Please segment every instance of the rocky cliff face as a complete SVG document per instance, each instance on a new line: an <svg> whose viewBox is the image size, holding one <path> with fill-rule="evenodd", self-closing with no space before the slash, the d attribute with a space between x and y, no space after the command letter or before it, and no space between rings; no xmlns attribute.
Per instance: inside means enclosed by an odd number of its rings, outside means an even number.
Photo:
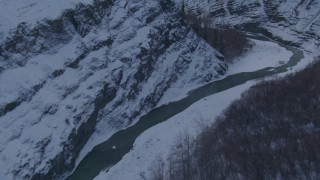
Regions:
<svg viewBox="0 0 320 180"><path fill-rule="evenodd" d="M296 45L300 45L304 43L308 40L319 46L320 33L320 2L316 0L248 0L202 0L198 1L192 0L185 0L186 8L209 15L216 25L230 25L243 30L261 33L265 35L280 39L287 43L289 41Z"/></svg>
<svg viewBox="0 0 320 180"><path fill-rule="evenodd" d="M89 4L79 4L73 9L65 10L58 18L39 20L31 26L27 21L19 23L0 43L0 176L5 179L57 179L64 173L73 169L75 160L81 149L96 128L97 123L105 125L109 128L119 129L131 124L135 117L152 109L168 89L174 85L182 87L187 84L200 84L213 80L226 72L226 64L221 60L221 56L190 29L180 22L173 4L166 0L153 0L149 1L131 0L96 0Z"/></svg>

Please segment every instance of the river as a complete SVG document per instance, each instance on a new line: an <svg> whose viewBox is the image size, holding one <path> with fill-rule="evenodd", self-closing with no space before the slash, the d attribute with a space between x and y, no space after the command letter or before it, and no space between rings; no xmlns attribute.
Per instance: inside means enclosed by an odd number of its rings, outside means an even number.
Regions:
<svg viewBox="0 0 320 180"><path fill-rule="evenodd" d="M90 180L97 176L102 170L105 170L111 167L121 160L124 155L130 151L133 147L134 142L138 136L151 127L167 120L177 114L183 111L191 105L201 99L214 94L231 88L242 84L248 81L261 78L275 74L285 72L291 67L295 66L304 56L302 51L292 47L280 44L279 45L292 52L293 54L287 64L284 64L278 67L267 67L257 71L251 72L244 72L227 76L224 78L205 85L189 92L187 96L181 100L169 103L156 108L140 118L137 123L123 130L121 130L114 134L106 141L94 147L92 151L87 154L81 161L74 171L66 180ZM268 41L266 38L259 36L254 36L250 35L249 37L251 38Z"/></svg>

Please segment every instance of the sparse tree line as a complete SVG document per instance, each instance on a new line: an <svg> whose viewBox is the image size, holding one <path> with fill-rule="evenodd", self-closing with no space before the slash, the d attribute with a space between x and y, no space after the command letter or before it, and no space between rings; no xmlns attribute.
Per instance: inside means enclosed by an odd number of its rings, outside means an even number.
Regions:
<svg viewBox="0 0 320 180"><path fill-rule="evenodd" d="M187 24L201 37L205 40L222 54L224 55L227 62L231 62L234 58L240 55L248 49L250 45L248 40L244 34L231 28L226 25L221 25L220 27L216 27L213 23L212 19L208 15L204 15L200 12L195 10L187 9L183 0L181 6L180 12L182 21Z"/></svg>
<svg viewBox="0 0 320 180"><path fill-rule="evenodd" d="M192 140L188 134L181 136L165 163L161 160L161 167L152 173L153 179L160 180L168 179L171 180L203 180L226 179L318 179L320 174L320 79L320 57L302 71L285 77L259 83L243 93L240 99L235 101L218 117L213 125L205 128L195 140Z"/></svg>
<svg viewBox="0 0 320 180"><path fill-rule="evenodd" d="M188 9L185 5L185 1L183 0L182 1L180 9L173 8L174 4L173 0L160 0L159 2L162 10L166 11L170 9L179 11L179 15L181 19L182 23L186 24L192 28L195 32L214 48L224 55L226 62L232 62L233 58L240 56L244 52L248 50L251 46L248 40L244 34L236 30L225 25L215 26L211 18L206 14L202 14L199 10L195 9Z"/></svg>

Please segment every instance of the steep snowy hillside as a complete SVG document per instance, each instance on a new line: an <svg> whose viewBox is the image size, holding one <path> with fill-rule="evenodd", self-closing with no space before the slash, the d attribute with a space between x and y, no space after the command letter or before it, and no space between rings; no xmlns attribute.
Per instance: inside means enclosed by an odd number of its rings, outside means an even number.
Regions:
<svg viewBox="0 0 320 180"><path fill-rule="evenodd" d="M19 15L1 12L1 31L3 36L0 40L0 175L1 179L55 179L67 171L72 170L77 156L87 140L98 126L99 130L108 129L120 129L129 125L140 115L148 111L156 105L160 99L171 86L177 86L182 87L188 84L202 84L218 77L226 72L226 65L221 59L220 54L213 49L201 39L189 28L180 23L173 5L165 0L153 0L145 1L135 0L95 1L91 4L86 1L74 1L70 0L64 5L59 6L51 16L48 12L52 3L45 1L36 1L19 4L18 9L12 10ZM9 10L17 2L1 0L1 8ZM64 8L69 8L78 2L85 2L90 4L77 4L75 8L64 11L59 17L55 17ZM8 25L10 18L16 19ZM21 9L26 6L25 11Z"/></svg>
<svg viewBox="0 0 320 180"><path fill-rule="evenodd" d="M308 46L305 42L307 41L319 46L320 33L320 1L316 0L290 0L286 1L282 0L204 0L197 1L193 0L185 0L185 5L187 10L192 10L204 14L208 14L215 24L220 25L218 24L230 25L248 31L263 33L266 35L275 37L285 41L289 41L297 45L304 44Z"/></svg>
<svg viewBox="0 0 320 180"><path fill-rule="evenodd" d="M37 22L45 19L51 19L56 18L61 15L62 12L66 9L70 9L75 7L77 3L82 3L87 4L92 3L92 0L71 0L61 1L58 3L54 1L48 0L30 0L26 1L22 0L2 0L0 3L0 40L6 38L10 32L10 30L14 31L14 30L19 23L24 22L28 23L29 26L36 26Z"/></svg>

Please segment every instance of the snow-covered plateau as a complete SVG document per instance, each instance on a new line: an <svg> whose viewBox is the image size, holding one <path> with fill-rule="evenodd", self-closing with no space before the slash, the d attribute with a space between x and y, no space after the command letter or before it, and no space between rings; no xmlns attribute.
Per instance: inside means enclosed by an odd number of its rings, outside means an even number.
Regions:
<svg viewBox="0 0 320 180"><path fill-rule="evenodd" d="M61 179L70 173L86 154L96 145L106 140L116 132L136 123L139 118L154 108L187 96L189 91L213 81L222 79L227 75L258 70L267 67L278 66L288 61L292 53L276 43L256 40L251 40L254 44L252 49L237 59L233 65L225 63L222 55L201 38L189 27L181 21L178 12L181 1L151 0L69 0L59 2L44 0L0 0L0 175L1 179ZM262 34L282 43L295 45L304 52L304 59L288 72L292 72L305 66L319 53L320 11L320 3L316 0L267 1L223 0L200 1L186 0L186 8L209 15L215 25L226 24L245 31ZM148 175L148 168L157 156L165 157L181 131L188 130L195 137L197 133L196 122L203 118L209 125L214 118L246 89L256 82L250 81L244 84L202 99L184 111L164 122L145 131L136 141L133 149L118 163L107 172L102 172L96 179L140 179Z"/></svg>

